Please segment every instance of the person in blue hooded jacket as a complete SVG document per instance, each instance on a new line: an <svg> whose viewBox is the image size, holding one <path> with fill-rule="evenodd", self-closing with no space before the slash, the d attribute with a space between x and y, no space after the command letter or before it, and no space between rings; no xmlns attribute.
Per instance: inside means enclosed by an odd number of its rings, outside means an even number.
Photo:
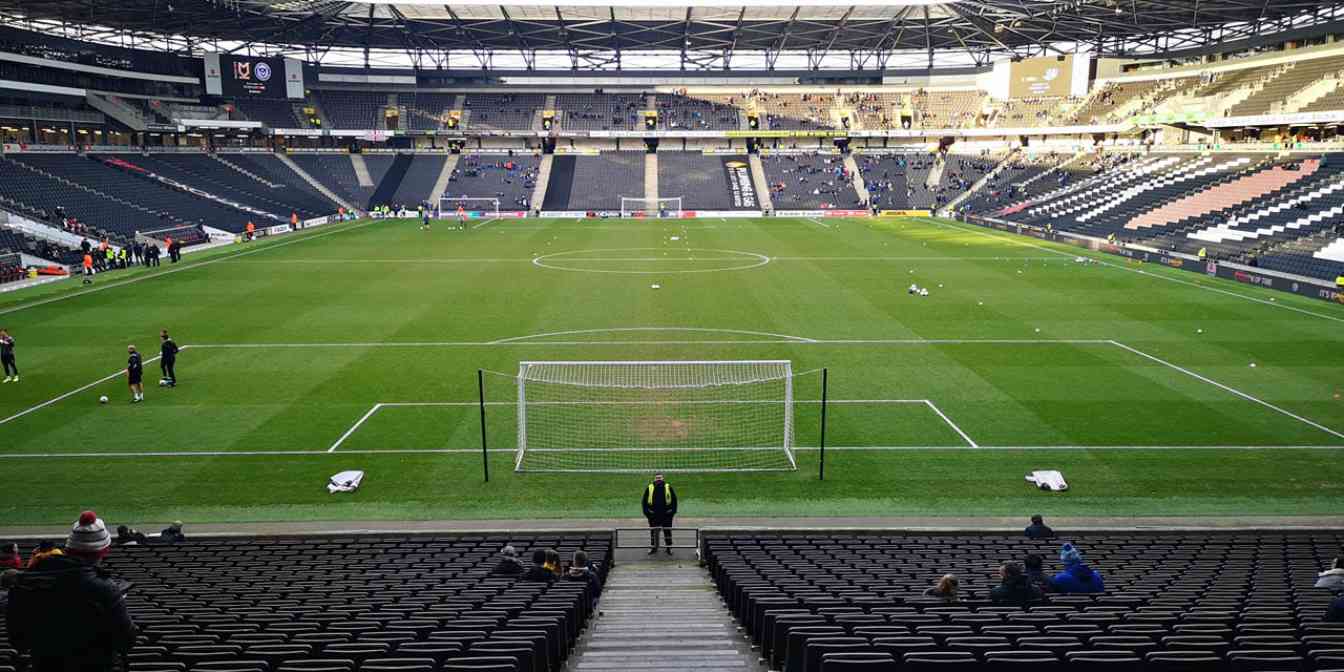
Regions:
<svg viewBox="0 0 1344 672"><path fill-rule="evenodd" d="M1100 574L1085 564L1081 551L1071 543L1065 543L1061 548L1059 557L1065 568L1050 580L1051 587L1054 592L1063 594L1072 593L1099 593L1105 590L1103 578Z"/></svg>

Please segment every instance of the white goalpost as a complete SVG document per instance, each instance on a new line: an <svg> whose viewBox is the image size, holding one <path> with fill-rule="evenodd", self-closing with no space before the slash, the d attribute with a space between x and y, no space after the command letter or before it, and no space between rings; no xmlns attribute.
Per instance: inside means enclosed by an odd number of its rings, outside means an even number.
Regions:
<svg viewBox="0 0 1344 672"><path fill-rule="evenodd" d="M659 218L663 217L680 218L682 214L682 197L671 197L652 199L637 197L622 197L620 199L622 217L640 217Z"/></svg>
<svg viewBox="0 0 1344 672"><path fill-rule="evenodd" d="M439 200L438 217L443 218L451 218L456 217L456 212L460 205L468 217L491 218L499 218L499 199L494 197L442 196Z"/></svg>
<svg viewBox="0 0 1344 672"><path fill-rule="evenodd" d="M797 469L794 453L793 374L790 361L782 360L740 361L521 361L516 379L518 444L514 470L533 472L596 472L787 471Z"/></svg>

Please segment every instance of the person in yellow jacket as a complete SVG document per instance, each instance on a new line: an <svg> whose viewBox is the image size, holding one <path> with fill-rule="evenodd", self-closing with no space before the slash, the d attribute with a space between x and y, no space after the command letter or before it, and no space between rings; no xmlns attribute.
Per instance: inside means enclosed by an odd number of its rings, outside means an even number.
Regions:
<svg viewBox="0 0 1344 672"><path fill-rule="evenodd" d="M661 529L667 555L672 555L672 533L673 519L677 511L677 496L671 485L664 480L664 475L660 473L655 475L642 494L641 501L643 513L649 523L651 544L649 555L655 554L659 547L659 533Z"/></svg>
<svg viewBox="0 0 1344 672"><path fill-rule="evenodd" d="M1340 290L1344 290L1344 274L1340 274L1342 275L1337 276L1336 281L1337 286Z"/></svg>

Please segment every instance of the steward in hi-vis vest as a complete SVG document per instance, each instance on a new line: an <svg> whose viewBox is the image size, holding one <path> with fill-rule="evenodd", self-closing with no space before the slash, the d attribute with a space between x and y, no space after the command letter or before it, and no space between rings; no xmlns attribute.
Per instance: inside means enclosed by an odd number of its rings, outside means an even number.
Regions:
<svg viewBox="0 0 1344 672"><path fill-rule="evenodd" d="M650 555L656 553L659 547L659 531L661 527L665 544L665 550L668 555L672 555L672 531L673 519L677 511L677 496L671 485L665 481L662 474L656 474L653 480L642 493L642 509L651 529L650 534L651 542Z"/></svg>

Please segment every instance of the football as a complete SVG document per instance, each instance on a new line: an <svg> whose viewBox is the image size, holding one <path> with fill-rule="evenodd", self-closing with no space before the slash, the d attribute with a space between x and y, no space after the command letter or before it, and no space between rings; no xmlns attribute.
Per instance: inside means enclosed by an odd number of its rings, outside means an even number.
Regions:
<svg viewBox="0 0 1344 672"><path fill-rule="evenodd" d="M101 404L106 404L109 402L109 398L105 395L101 396L100 395L99 402Z"/></svg>

